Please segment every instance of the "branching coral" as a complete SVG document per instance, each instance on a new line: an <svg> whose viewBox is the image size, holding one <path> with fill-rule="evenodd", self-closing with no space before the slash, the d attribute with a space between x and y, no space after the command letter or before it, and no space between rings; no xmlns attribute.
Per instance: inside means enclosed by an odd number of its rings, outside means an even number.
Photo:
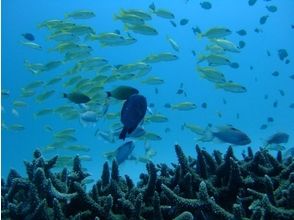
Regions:
<svg viewBox="0 0 294 220"><path fill-rule="evenodd" d="M83 180L90 175L82 169L80 158L76 156L73 162L73 167L71 171L65 168L56 174L51 171L57 160L58 156L46 161L39 150L34 151L32 162L25 162L27 177L23 177L15 170L11 170L6 180L1 179L1 215L3 219L23 219L27 220L40 219L55 219L59 220L74 219L101 219L110 220L123 219L139 220L147 219L156 220L173 219L177 220L208 219L238 220L245 219L276 219L289 220L294 218L294 162L292 158L283 159L280 151L276 159L263 148L254 154L251 148L248 148L247 154L243 153L243 160L239 160L234 156L233 148L229 147L224 157L218 150L211 155L197 145L196 150L197 155L196 159L186 156L180 146L176 144L175 149L179 164L174 164L170 167L165 164L154 165L151 161L146 164L148 174L141 174L139 182L135 185L128 175L120 177L118 163L114 159L111 169L106 161L103 166L101 179L96 181L88 193Z"/></svg>

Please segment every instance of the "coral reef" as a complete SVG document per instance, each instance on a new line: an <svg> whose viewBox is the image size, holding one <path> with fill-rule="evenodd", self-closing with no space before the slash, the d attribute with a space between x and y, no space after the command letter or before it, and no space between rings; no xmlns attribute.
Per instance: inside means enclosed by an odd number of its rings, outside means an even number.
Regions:
<svg viewBox="0 0 294 220"><path fill-rule="evenodd" d="M45 160L38 149L33 153L34 158L32 162L24 162L28 177L21 177L16 170L11 170L6 180L1 179L1 219L29 220L40 219L48 220L55 219L59 220L72 219L106 220L115 219L121 220L128 219L134 220L147 219L156 220L173 219L177 220L208 219L226 220L253 219L272 219L287 220L294 219L294 160L290 158L284 159L280 151L276 159L265 150L261 149L254 154L250 146L242 160L237 160L230 146L224 156L218 151L214 151L213 156L196 145L196 159L186 156L180 146L176 144L175 149L178 159L178 164L174 164L170 167L165 164L156 165L150 161L146 164L147 174L140 174L140 181L135 185L128 175L124 177L119 175L119 167L116 161L112 162L111 169L108 163L104 163L101 179L97 181L88 193L83 180L90 175L83 171L79 157L74 158L72 171L65 169L58 173L53 173L52 169L57 161L57 156L49 160Z"/></svg>

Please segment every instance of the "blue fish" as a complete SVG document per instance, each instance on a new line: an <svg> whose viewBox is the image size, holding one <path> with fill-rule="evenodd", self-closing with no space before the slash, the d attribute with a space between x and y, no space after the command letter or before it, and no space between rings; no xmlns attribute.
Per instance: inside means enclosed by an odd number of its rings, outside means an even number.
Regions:
<svg viewBox="0 0 294 220"><path fill-rule="evenodd" d="M267 145L276 144L287 143L289 139L289 134L282 132L278 132L269 137L267 141L266 142L266 147Z"/></svg>
<svg viewBox="0 0 294 220"><path fill-rule="evenodd" d="M129 141L125 143L116 149L115 154L115 158L118 164L118 165L122 163L126 160L128 159L135 147L135 146L133 141Z"/></svg>
<svg viewBox="0 0 294 220"><path fill-rule="evenodd" d="M34 41L35 39L34 35L30 33L25 33L21 35L25 38L25 39L30 41Z"/></svg>
<svg viewBox="0 0 294 220"><path fill-rule="evenodd" d="M127 100L124 103L121 112L121 121L124 127L123 128L119 136L119 139L125 139L127 134L129 134L133 132L137 127L143 119L146 113L147 109L147 101L145 97L141 95L135 94L130 96L129 96Z"/></svg>
<svg viewBox="0 0 294 220"><path fill-rule="evenodd" d="M219 129L215 132L208 129L207 129L205 133L199 140L200 141L207 142L211 141L215 138L222 142L231 144L236 145L247 145L251 143L251 141L249 137L243 132L235 128L231 125L225 125L217 128Z"/></svg>
<svg viewBox="0 0 294 220"><path fill-rule="evenodd" d="M232 144L237 145L247 145L251 143L251 141L249 137L243 132L235 128L230 125L226 125L228 126L223 126L219 128L217 132L212 132L214 137L218 138L219 140L223 142Z"/></svg>

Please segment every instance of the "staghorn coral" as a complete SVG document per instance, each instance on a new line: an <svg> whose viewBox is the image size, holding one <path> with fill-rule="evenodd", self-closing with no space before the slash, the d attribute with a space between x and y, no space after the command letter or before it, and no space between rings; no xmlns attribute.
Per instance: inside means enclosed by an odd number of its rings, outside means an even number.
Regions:
<svg viewBox="0 0 294 220"><path fill-rule="evenodd" d="M202 220L211 219L239 220L244 219L274 219L289 220L294 218L294 162L292 158L283 159L280 151L276 159L265 150L261 149L254 154L251 148L248 148L247 154L243 153L243 160L238 160L234 155L232 147L229 147L224 156L218 151L214 151L213 156L196 145L196 159L186 156L180 146L176 144L175 149L179 164L174 164L170 167L165 164L154 165L151 161L146 164L148 174L141 174L139 183L135 184L127 174L122 178L119 174L119 167L116 161L112 162L111 169L108 163L104 163L101 179L94 183L89 193L85 190L84 179L90 175L83 171L79 157L74 158L72 171L65 169L58 173L53 173L52 169L57 161L58 156L46 161L39 150L34 151L32 163L25 161L27 177L23 177L15 170L11 170L6 180L1 179L1 219L31 220L36 219L60 220L73 219L138 220L149 219L153 220L176 219L198 219Z"/></svg>

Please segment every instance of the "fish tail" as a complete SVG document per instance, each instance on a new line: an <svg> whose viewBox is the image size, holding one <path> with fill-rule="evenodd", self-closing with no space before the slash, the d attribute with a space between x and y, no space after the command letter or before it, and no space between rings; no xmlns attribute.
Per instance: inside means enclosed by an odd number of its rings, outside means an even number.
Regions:
<svg viewBox="0 0 294 220"><path fill-rule="evenodd" d="M155 9L155 5L153 1L152 4L149 5L149 7L154 13Z"/></svg>
<svg viewBox="0 0 294 220"><path fill-rule="evenodd" d="M63 93L63 98L68 98L68 95L65 93Z"/></svg>
<svg viewBox="0 0 294 220"><path fill-rule="evenodd" d="M87 34L84 39L84 40L88 41L92 40L92 36L95 34L89 33L91 34Z"/></svg>
<svg viewBox="0 0 294 220"><path fill-rule="evenodd" d="M198 62L196 63L200 63L204 61L206 57L205 56L205 55L200 54L196 57L198 58Z"/></svg>
<svg viewBox="0 0 294 220"><path fill-rule="evenodd" d="M124 29L126 32L130 30L130 26L127 24L125 24L124 27Z"/></svg>
<svg viewBox="0 0 294 220"><path fill-rule="evenodd" d="M119 139L125 140L127 133L128 133L128 129L125 127L124 127L119 136Z"/></svg>
<svg viewBox="0 0 294 220"><path fill-rule="evenodd" d="M222 83L215 83L215 87L216 89L220 89L223 88Z"/></svg>
<svg viewBox="0 0 294 220"><path fill-rule="evenodd" d="M201 137L197 140L199 141L206 142L210 142L215 138L214 133L214 132L209 129L209 128L208 126L205 130L203 135L201 135Z"/></svg>

